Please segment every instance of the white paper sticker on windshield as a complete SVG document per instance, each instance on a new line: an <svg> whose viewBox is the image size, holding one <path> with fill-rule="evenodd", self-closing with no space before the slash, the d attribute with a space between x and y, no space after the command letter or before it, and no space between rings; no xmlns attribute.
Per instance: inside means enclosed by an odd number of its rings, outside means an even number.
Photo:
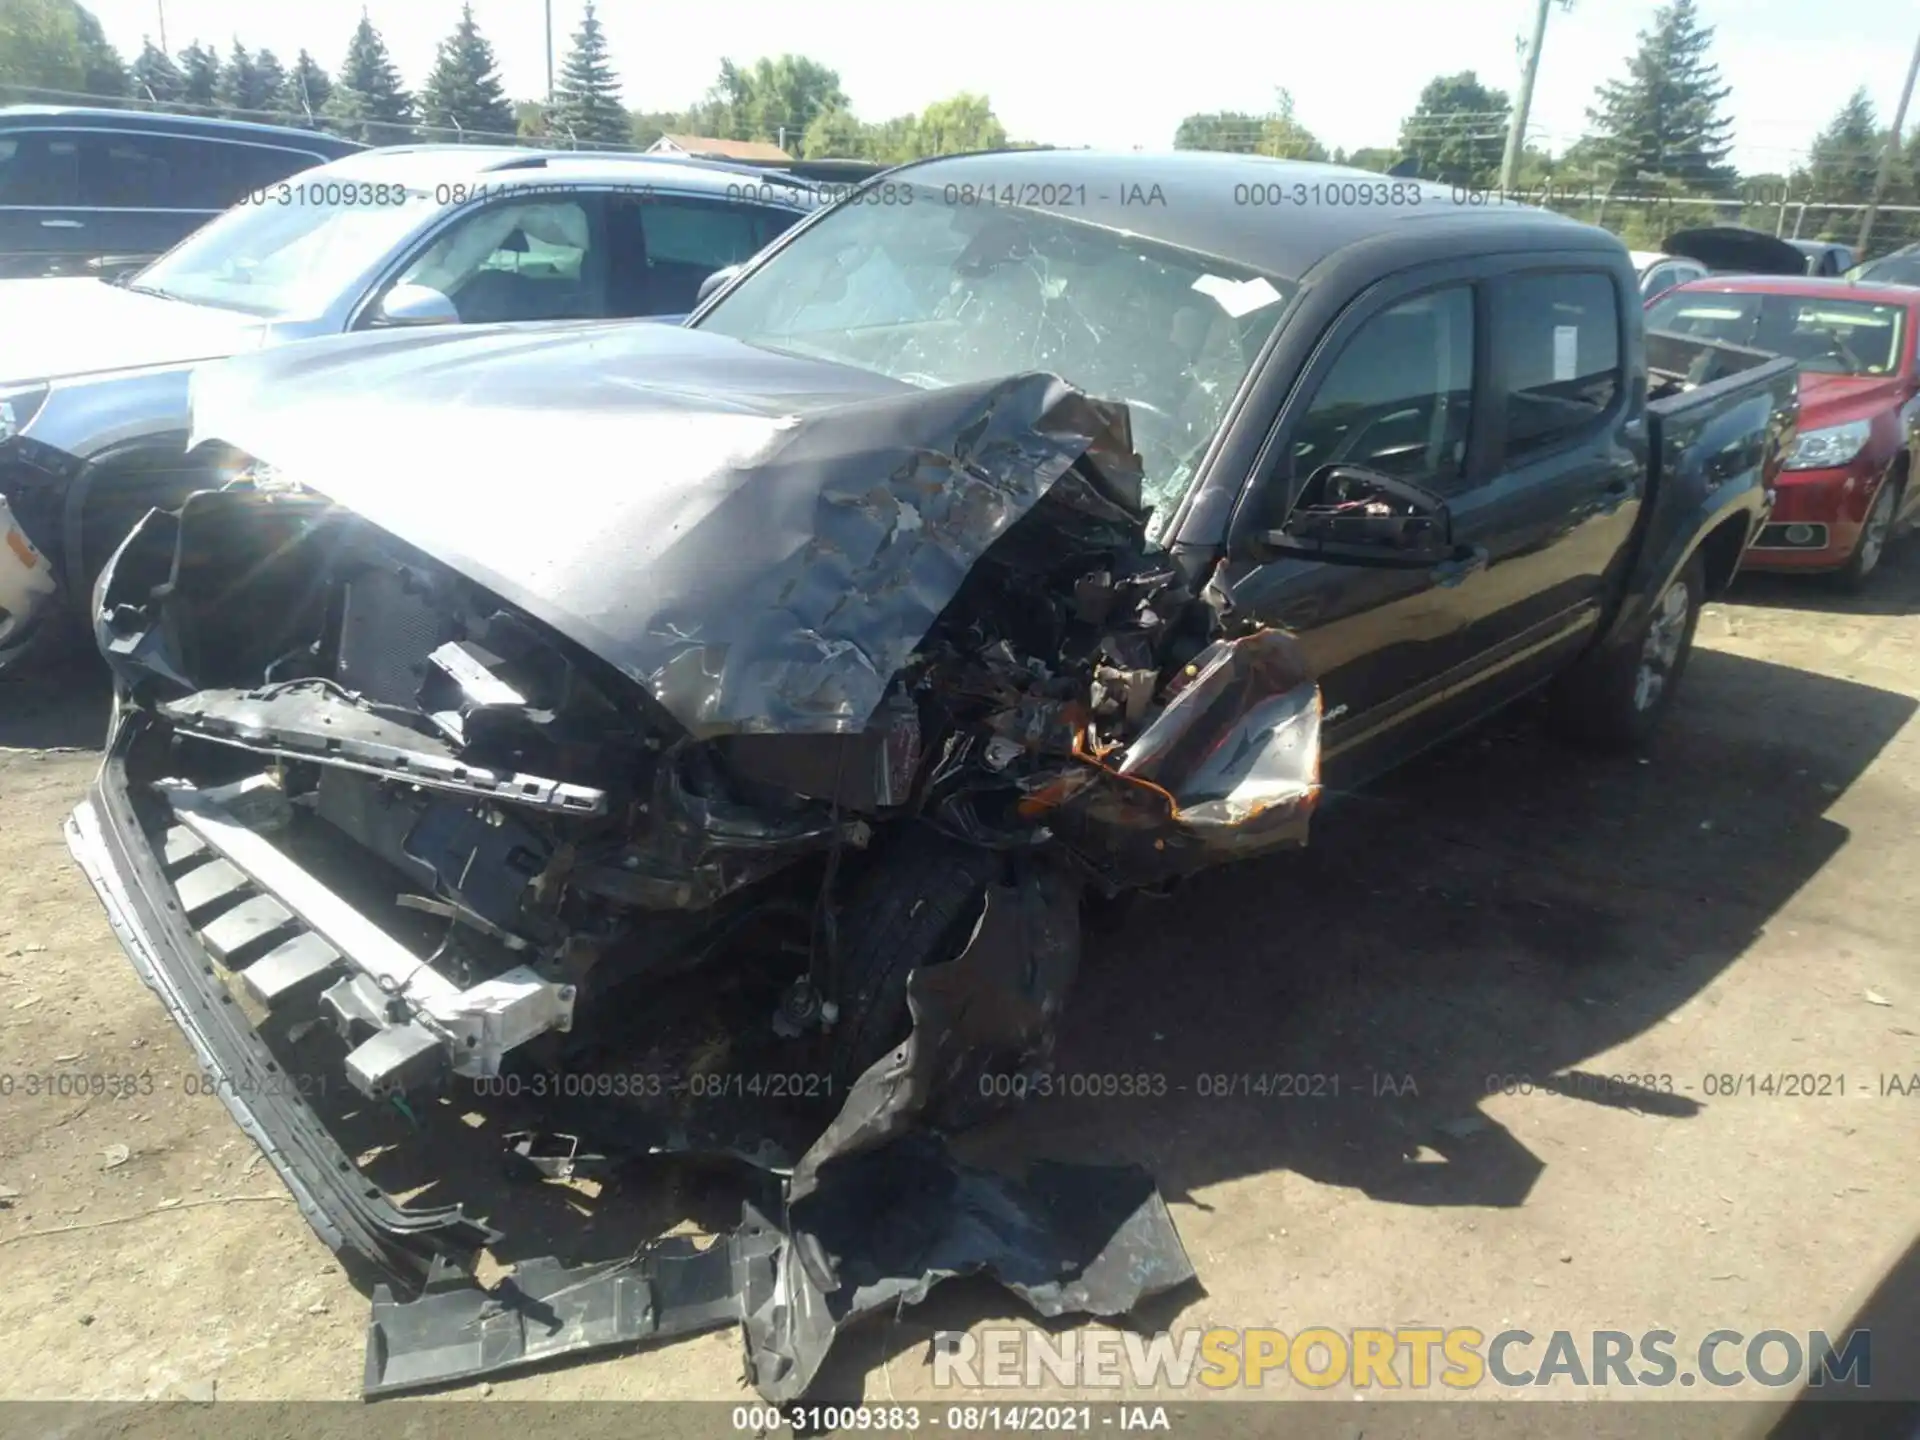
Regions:
<svg viewBox="0 0 1920 1440"><path fill-rule="evenodd" d="M1194 281L1191 288L1215 299L1230 318L1238 318L1275 302L1281 298L1277 289L1263 276L1237 282L1218 275L1207 274Z"/></svg>
<svg viewBox="0 0 1920 1440"><path fill-rule="evenodd" d="M1555 326L1553 332L1553 380L1557 382L1575 379L1577 372L1578 326Z"/></svg>

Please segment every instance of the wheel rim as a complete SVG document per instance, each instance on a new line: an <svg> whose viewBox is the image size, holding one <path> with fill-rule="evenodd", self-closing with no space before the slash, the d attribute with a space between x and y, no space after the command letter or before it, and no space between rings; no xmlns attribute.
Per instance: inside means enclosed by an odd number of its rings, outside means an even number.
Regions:
<svg viewBox="0 0 1920 1440"><path fill-rule="evenodd" d="M1870 512L1860 540L1859 559L1859 571L1863 575L1873 570L1881 557L1892 526L1893 504L1893 490L1884 484Z"/></svg>
<svg viewBox="0 0 1920 1440"><path fill-rule="evenodd" d="M1634 703L1637 710L1646 711L1654 706L1665 692L1685 641L1687 620L1691 609L1691 593L1685 580L1677 580L1665 591L1656 607L1643 644L1634 691Z"/></svg>

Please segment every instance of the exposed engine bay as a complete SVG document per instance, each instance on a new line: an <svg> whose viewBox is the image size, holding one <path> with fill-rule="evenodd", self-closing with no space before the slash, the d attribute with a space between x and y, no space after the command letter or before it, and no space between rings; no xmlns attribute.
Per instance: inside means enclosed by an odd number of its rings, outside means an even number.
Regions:
<svg viewBox="0 0 1920 1440"><path fill-rule="evenodd" d="M1318 792L1319 694L1287 635L1236 624L1231 601L1149 544L1125 408L1094 401L1049 376L849 401L781 415L750 445L704 461L678 497L625 517L651 552L604 555L561 560L425 483L384 511L300 450L215 430L255 462L237 481L147 517L97 591L99 640L121 683L117 742L142 830L225 984L254 1009L335 1031L347 1080L368 1100L408 1099L521 1074L656 1076L618 1092L576 1085L553 1123L611 1148L727 1152L786 1177L785 1218L748 1225L688 1329L753 1313L743 1280L805 1216L843 1215L869 1177L918 1132L954 1129L981 1113L981 1074L1041 1067L1080 957L1079 904L1303 839ZM438 1270L412 1321L388 1298L370 1392L479 1372L445 1365L446 1279ZM1130 1224L1169 1285L1190 1274L1156 1195ZM820 1356L794 1363L790 1316L754 1345L784 1356L762 1393L795 1396ZM717 1071L814 1078L716 1105L698 1077ZM806 1284L831 1295L846 1277L815 1265ZM443 1359L409 1369L394 1336ZM942 1273L1012 1263L972 1251ZM428 533L437 504L451 538Z"/></svg>

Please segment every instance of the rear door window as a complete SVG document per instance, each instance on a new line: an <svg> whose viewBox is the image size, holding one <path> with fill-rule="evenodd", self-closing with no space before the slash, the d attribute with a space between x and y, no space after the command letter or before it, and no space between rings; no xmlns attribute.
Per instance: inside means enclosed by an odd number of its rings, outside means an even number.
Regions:
<svg viewBox="0 0 1920 1440"><path fill-rule="evenodd" d="M618 317L680 315L694 309L700 285L717 270L747 260L800 218L796 213L767 207L667 194L613 192L608 198L611 272L609 278L610 313Z"/></svg>
<svg viewBox="0 0 1920 1440"><path fill-rule="evenodd" d="M72 133L59 131L11 131L0 136L0 205L15 207L70 207L79 204L78 147Z"/></svg>
<svg viewBox="0 0 1920 1440"><path fill-rule="evenodd" d="M112 209L225 210L248 191L264 187L319 162L316 156L288 149L190 136L102 132L83 135L80 148L80 187L83 205Z"/></svg>
<svg viewBox="0 0 1920 1440"><path fill-rule="evenodd" d="M1611 277L1600 272L1565 271L1506 276L1497 286L1492 348L1503 376L1507 460L1524 459L1577 436L1610 410L1623 385L1619 335L1622 316Z"/></svg>

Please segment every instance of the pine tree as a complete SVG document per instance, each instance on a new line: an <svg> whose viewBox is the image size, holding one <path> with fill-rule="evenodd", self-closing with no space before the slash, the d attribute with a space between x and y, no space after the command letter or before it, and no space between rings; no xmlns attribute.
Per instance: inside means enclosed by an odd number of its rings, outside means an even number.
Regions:
<svg viewBox="0 0 1920 1440"><path fill-rule="evenodd" d="M186 78L171 56L154 44L149 38L143 37L143 48L131 67L134 95L138 98L149 99L162 104L176 103L186 96Z"/></svg>
<svg viewBox="0 0 1920 1440"><path fill-rule="evenodd" d="M491 45L479 32L469 5L463 5L462 15L453 34L441 43L435 64L424 89L421 106L424 125L451 134L435 135L435 139L496 138L513 134L516 119L497 72L497 62Z"/></svg>
<svg viewBox="0 0 1920 1440"><path fill-rule="evenodd" d="M555 103L548 122L552 136L579 144L630 145L632 126L620 98L620 85L612 67L605 37L591 0L586 0L582 22L556 88Z"/></svg>
<svg viewBox="0 0 1920 1440"><path fill-rule="evenodd" d="M220 86L222 68L218 52L210 46L203 46L196 41L179 53L180 67L184 78L183 101L194 106L211 107L216 103L216 93Z"/></svg>
<svg viewBox="0 0 1920 1440"><path fill-rule="evenodd" d="M303 47L286 77L275 107L302 123L317 118L324 112L334 87L326 72Z"/></svg>
<svg viewBox="0 0 1920 1440"><path fill-rule="evenodd" d="M1649 176L1701 190L1720 191L1730 188L1737 176L1725 159L1732 149L1731 120L1720 109L1731 92L1707 57L1714 30L1700 23L1694 0L1672 0L1656 11L1651 28L1639 33L1640 49L1629 62L1627 78L1602 85L1588 117L1596 124L1601 152L1618 178L1631 184Z"/></svg>
<svg viewBox="0 0 1920 1440"><path fill-rule="evenodd" d="M401 85L400 77L383 40L363 11L328 103L328 114L339 122L338 129L349 138L376 145L401 143L412 137L413 99Z"/></svg>
<svg viewBox="0 0 1920 1440"><path fill-rule="evenodd" d="M263 48L255 53L253 61L258 83L259 108L272 114L275 119L284 118L286 113L283 101L283 93L287 77L285 69L272 50Z"/></svg>
<svg viewBox="0 0 1920 1440"><path fill-rule="evenodd" d="M1806 175L1795 178L1823 202L1864 202L1871 192L1885 135L1864 87L1858 87L1840 111L1812 142Z"/></svg>
<svg viewBox="0 0 1920 1440"><path fill-rule="evenodd" d="M265 109L260 75L252 54L236 38L216 91L217 103L229 114L245 119L257 119L255 112Z"/></svg>

